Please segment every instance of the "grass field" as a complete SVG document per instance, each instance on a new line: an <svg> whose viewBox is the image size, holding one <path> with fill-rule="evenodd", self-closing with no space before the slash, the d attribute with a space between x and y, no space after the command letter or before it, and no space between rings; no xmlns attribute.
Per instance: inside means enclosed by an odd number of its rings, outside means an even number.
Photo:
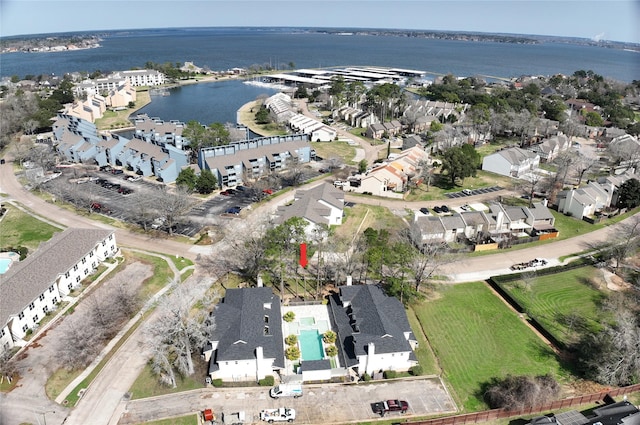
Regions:
<svg viewBox="0 0 640 425"><path fill-rule="evenodd" d="M134 383L130 390L133 399L138 399L167 394L171 394L205 387L204 386L204 380L207 370L207 364L198 358L194 358L194 364L196 368L196 372L192 376L184 378L176 371L176 379L177 387L173 388L160 384L157 375L153 374L151 367L147 364Z"/></svg>
<svg viewBox="0 0 640 425"><path fill-rule="evenodd" d="M382 229L386 229L391 232L405 228L406 226L405 222L395 215L386 207L364 204L356 204L355 206L344 210L345 218L342 225L334 228L333 230L336 237L350 238L354 236L358 230L362 233L366 228L371 227L377 230Z"/></svg>
<svg viewBox="0 0 640 425"><path fill-rule="evenodd" d="M156 421L144 422L144 425L199 425L198 415L192 414L191 415L161 420Z"/></svg>
<svg viewBox="0 0 640 425"><path fill-rule="evenodd" d="M329 143L327 142L311 142L312 149L316 150L316 154L322 158L327 159L335 157L343 158L345 164L350 164L355 156L356 152L355 147L345 142L336 142L338 141Z"/></svg>
<svg viewBox="0 0 640 425"><path fill-rule="evenodd" d="M478 170L476 177L471 177L465 178L462 186L453 185L447 176L441 176L438 169L428 190L425 184L418 185L418 188L413 189L405 196L405 200L410 201L414 201L447 200L445 193L458 192L464 188L471 189L475 189L496 186L500 186L506 189L511 190L515 184L515 180L504 176ZM496 197L500 194L496 192Z"/></svg>
<svg viewBox="0 0 640 425"><path fill-rule="evenodd" d="M49 240L55 233L62 230L42 221L16 208L10 204L4 202L3 207L8 208L4 217L0 223L0 227L2 236L0 240L0 247L10 247L25 246L32 252L38 247L41 242Z"/></svg>
<svg viewBox="0 0 640 425"><path fill-rule="evenodd" d="M530 374L534 375L550 373L556 376L562 375L563 371L553 351L534 334L513 311L508 308L484 283L477 282L448 286L442 286L439 290L442 296L438 299L424 302L414 307L417 317L426 333L443 370L443 376L452 387L454 396L464 411L475 411L487 408L479 392L482 385L495 377L499 378L510 374L515 375Z"/></svg>
<svg viewBox="0 0 640 425"><path fill-rule="evenodd" d="M557 339L566 344L576 341L582 331L596 332L600 329L602 321L606 319L598 306L607 295L594 287L601 282L601 274L598 269L591 267L583 267L556 274L534 277L528 281L520 280L506 283L501 286L524 308L526 313L537 320Z"/></svg>

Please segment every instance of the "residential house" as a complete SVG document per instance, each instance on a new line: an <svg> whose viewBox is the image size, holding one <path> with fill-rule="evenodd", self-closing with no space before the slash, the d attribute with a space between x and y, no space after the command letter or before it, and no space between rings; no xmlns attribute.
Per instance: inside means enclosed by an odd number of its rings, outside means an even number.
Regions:
<svg viewBox="0 0 640 425"><path fill-rule="evenodd" d="M398 153L391 162L382 164L375 168L360 176L360 185L357 189L353 190L362 193L367 192L379 196L393 196L394 191L398 195L404 191L408 182L418 174L423 162L428 161L428 155L420 146L415 146Z"/></svg>
<svg viewBox="0 0 640 425"><path fill-rule="evenodd" d="M581 188L562 191L558 193L556 200L559 212L580 219L593 216L598 211L610 206L613 195L613 186L609 183L588 182L587 186Z"/></svg>
<svg viewBox="0 0 640 425"><path fill-rule="evenodd" d="M412 134L407 136L403 137L402 145L402 149L405 150L413 147L416 146L423 148L424 148L424 143L422 139L419 135Z"/></svg>
<svg viewBox="0 0 640 425"><path fill-rule="evenodd" d="M540 155L517 147L514 147L498 151L493 154L483 157L482 170L491 172L508 177L520 178L532 172L538 168L540 161Z"/></svg>
<svg viewBox="0 0 640 425"><path fill-rule="evenodd" d="M257 381L284 369L284 347L280 298L274 294L271 288L259 286L248 288L227 289L223 300L215 307L210 316L215 325L211 339L203 349L205 360L209 362L208 376L212 379L220 379L232 381Z"/></svg>
<svg viewBox="0 0 640 425"><path fill-rule="evenodd" d="M99 95L93 95L82 101L77 101L73 103L65 105L63 113L81 118L94 123L96 119L102 118L107 106L105 98Z"/></svg>
<svg viewBox="0 0 640 425"><path fill-rule="evenodd" d="M293 217L300 217L304 219L308 222L306 232L309 237L313 237L315 229L319 226L323 226L328 227L342 224L344 204L344 192L338 189L331 184L325 183L307 190L297 190L294 196L294 202L290 205L277 207L275 224L280 224Z"/></svg>
<svg viewBox="0 0 640 425"><path fill-rule="evenodd" d="M111 230L70 228L56 234L47 242L42 243L37 250L22 261L12 265L8 272L0 276L0 339L3 347L8 348L24 344L23 339L29 330L35 329L45 316L56 309L57 304L73 290L105 260L116 255L118 249L116 244L115 233Z"/></svg>
<svg viewBox="0 0 640 425"><path fill-rule="evenodd" d="M379 285L364 285L346 285L337 287L338 292L329 297L329 310L331 326L337 335L336 345L338 349L339 363L360 376L366 374L371 375L388 370L406 371L418 363L414 351L418 344L409 324L404 307L398 298L387 296Z"/></svg>
<svg viewBox="0 0 640 425"><path fill-rule="evenodd" d="M143 86L156 86L165 84L166 79L164 74L156 70L144 69L146 70L133 70L121 71L114 74L115 77L121 76L127 80L132 87Z"/></svg>
<svg viewBox="0 0 640 425"><path fill-rule="evenodd" d="M563 134L557 134L557 135L549 138L543 139L541 143L535 144L529 147L529 150L539 155L541 161L548 162L552 162L560 153L570 150L571 144L567 136Z"/></svg>
<svg viewBox="0 0 640 425"><path fill-rule="evenodd" d="M446 230L439 216L421 215L415 215L411 227L412 242L418 246L429 245L433 243L437 243L446 242L445 235Z"/></svg>
<svg viewBox="0 0 640 425"><path fill-rule="evenodd" d="M391 122L377 123L372 124L368 126L365 132L366 137L377 139L381 139L385 137L392 137L398 135L403 130L403 126L400 122L396 120L392 120Z"/></svg>
<svg viewBox="0 0 640 425"><path fill-rule="evenodd" d="M329 142L335 140L337 135L337 131L321 122L301 114L295 114L289 120L289 125L294 132L311 135L310 136L311 141L322 142Z"/></svg>

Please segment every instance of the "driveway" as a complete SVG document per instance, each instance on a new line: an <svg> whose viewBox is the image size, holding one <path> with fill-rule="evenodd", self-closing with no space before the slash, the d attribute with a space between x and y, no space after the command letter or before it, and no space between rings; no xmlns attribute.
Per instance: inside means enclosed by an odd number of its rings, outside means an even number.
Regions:
<svg viewBox="0 0 640 425"><path fill-rule="evenodd" d="M207 408L212 408L220 418L221 413L230 414L240 411L245 411L247 423L258 422L259 410L270 408L289 407L296 409L296 423L309 424L319 424L342 423L377 420L381 417L371 411L370 403L387 399L402 399L408 401L410 408L406 415L389 413L385 419L396 418L403 420L410 417L444 414L456 412L456 405L439 378L420 378L342 385L344 384L304 385L304 396L300 398L271 399L268 394L268 387L222 388L210 388L177 394L130 401L126 403L125 410L118 424L124 425L199 412Z"/></svg>

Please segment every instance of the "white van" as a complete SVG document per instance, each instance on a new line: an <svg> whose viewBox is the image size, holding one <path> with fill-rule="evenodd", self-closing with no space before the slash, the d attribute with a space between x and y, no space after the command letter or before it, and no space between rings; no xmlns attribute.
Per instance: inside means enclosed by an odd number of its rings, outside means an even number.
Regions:
<svg viewBox="0 0 640 425"><path fill-rule="evenodd" d="M270 391L270 396L274 398L287 397L292 397L297 398L303 396L302 385L298 383L299 384L281 384L272 388Z"/></svg>

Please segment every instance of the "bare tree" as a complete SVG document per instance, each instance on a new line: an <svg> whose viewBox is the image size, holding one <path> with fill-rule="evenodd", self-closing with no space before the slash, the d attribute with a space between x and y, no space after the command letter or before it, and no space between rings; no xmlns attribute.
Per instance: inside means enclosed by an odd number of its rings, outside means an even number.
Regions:
<svg viewBox="0 0 640 425"><path fill-rule="evenodd" d="M103 328L95 324L85 315L79 313L67 317L60 326L60 332L61 336L57 345L57 353L62 365L70 370L85 367L98 355L103 346L104 337Z"/></svg>
<svg viewBox="0 0 640 425"><path fill-rule="evenodd" d="M17 371L15 362L12 356L12 351L6 347L2 347L0 350L0 383L3 383L5 379L10 383L11 383Z"/></svg>
<svg viewBox="0 0 640 425"><path fill-rule="evenodd" d="M174 225L191 209L195 202L190 197L189 191L183 186L178 186L172 192L163 186L156 195L160 197L159 210L164 218L168 233L172 234L174 229Z"/></svg>
<svg viewBox="0 0 640 425"><path fill-rule="evenodd" d="M197 299L200 292L199 285L187 287L173 283L175 288L171 296L163 299L160 305L160 314L157 320L148 323L146 330L148 337L148 342L153 348L152 368L158 373L162 381L171 385L176 385L172 370L173 367L183 376L189 376L194 373L193 354L201 349L205 342L209 339L214 326L213 321L207 314L207 306L211 299ZM198 300L206 307L194 311L192 307Z"/></svg>
<svg viewBox="0 0 640 425"><path fill-rule="evenodd" d="M640 323L636 314L628 307L614 310L615 324L604 323L602 331L596 334L588 334L578 343L577 348L579 364L585 371L587 377L605 385L624 386L636 382L640 379Z"/></svg>
<svg viewBox="0 0 640 425"><path fill-rule="evenodd" d="M575 162L573 166L576 173L578 177L578 186L582 183L583 178L586 173L593 169L593 168L598 162L598 157L591 157L581 153L579 153Z"/></svg>
<svg viewBox="0 0 640 425"><path fill-rule="evenodd" d="M149 224L153 222L153 220L159 217L160 213L156 207L162 200L150 193L145 191L139 191L131 195L130 195L133 202L133 206L132 210L133 214L132 220L137 221L142 227L144 231L147 231Z"/></svg>
<svg viewBox="0 0 640 425"><path fill-rule="evenodd" d="M434 276L441 267L456 260L456 256L451 255L446 252L446 246L436 241L432 241L424 243L417 227L412 227L405 232L406 240L417 247L417 253L412 258L409 266L413 281L415 290L419 291L424 283Z"/></svg>
<svg viewBox="0 0 640 425"><path fill-rule="evenodd" d="M517 410L542 405L556 399L560 393L560 386L554 378L550 375L539 376L535 377L525 376L515 376L509 375L502 380L494 379L488 386L488 388L484 395L486 402L493 408L503 408L507 410Z"/></svg>

